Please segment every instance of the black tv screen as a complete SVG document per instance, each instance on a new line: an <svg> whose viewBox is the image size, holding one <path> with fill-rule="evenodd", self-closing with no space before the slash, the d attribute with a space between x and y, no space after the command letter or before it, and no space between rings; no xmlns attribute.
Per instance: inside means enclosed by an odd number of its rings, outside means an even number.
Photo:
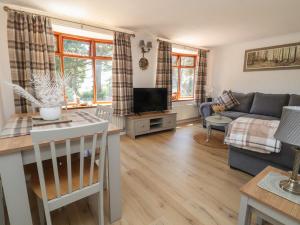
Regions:
<svg viewBox="0 0 300 225"><path fill-rule="evenodd" d="M155 111L162 111L167 110L167 89L165 88L134 88L133 92L134 100L134 113L150 112Z"/></svg>

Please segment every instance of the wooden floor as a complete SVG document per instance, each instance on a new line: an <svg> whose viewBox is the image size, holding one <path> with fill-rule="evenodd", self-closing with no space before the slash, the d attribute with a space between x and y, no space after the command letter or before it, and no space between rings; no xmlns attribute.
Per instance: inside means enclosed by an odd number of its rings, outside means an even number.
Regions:
<svg viewBox="0 0 300 225"><path fill-rule="evenodd" d="M227 149L213 149L200 145L193 140L193 136L202 130L199 124L179 126L176 131L166 132L139 137L135 140L130 139L124 135L121 139L122 185L122 194L123 214L122 219L113 225L232 225L237 223L240 196L239 188L252 178L249 175L229 168L227 164ZM53 225L92 225L97 224L96 217L92 216L86 199L52 213ZM107 218L105 224L109 224Z"/></svg>

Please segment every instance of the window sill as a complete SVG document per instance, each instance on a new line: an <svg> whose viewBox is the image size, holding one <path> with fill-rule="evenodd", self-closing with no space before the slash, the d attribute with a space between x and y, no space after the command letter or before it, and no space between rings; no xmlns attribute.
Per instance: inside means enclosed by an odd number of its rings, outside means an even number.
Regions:
<svg viewBox="0 0 300 225"><path fill-rule="evenodd" d="M75 105L77 104L71 105L67 105L67 109L81 109L96 108L97 106L98 105L111 105L111 103L97 103L99 104L86 105ZM61 108L65 109L66 107L64 106Z"/></svg>
<svg viewBox="0 0 300 225"><path fill-rule="evenodd" d="M192 101L195 99L193 98L186 98L182 99L172 100L172 102L179 102L188 101Z"/></svg>

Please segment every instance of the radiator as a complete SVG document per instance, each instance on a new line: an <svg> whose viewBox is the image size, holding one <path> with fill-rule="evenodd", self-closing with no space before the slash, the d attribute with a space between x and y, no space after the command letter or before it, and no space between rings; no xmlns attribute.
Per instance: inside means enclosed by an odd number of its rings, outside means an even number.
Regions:
<svg viewBox="0 0 300 225"><path fill-rule="evenodd" d="M114 125L122 130L125 130L125 117L123 116L119 116L113 115L112 120L112 124L114 124Z"/></svg>

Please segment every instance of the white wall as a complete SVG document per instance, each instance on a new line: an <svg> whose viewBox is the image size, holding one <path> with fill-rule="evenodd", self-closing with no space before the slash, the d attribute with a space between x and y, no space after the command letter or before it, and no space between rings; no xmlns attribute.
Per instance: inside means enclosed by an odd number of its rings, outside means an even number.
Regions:
<svg viewBox="0 0 300 225"><path fill-rule="evenodd" d="M138 31L137 31L134 38L132 38L132 49L133 71L133 86L136 87L155 87L155 76L156 72L157 56L157 52L158 44L156 36L152 35L152 34L142 30ZM139 61L142 56L142 53L140 48L139 45L140 40L144 40L146 42L151 41L153 46L149 53L145 53L145 58L147 58L149 62L149 67L145 70L141 70L139 67Z"/></svg>
<svg viewBox="0 0 300 225"><path fill-rule="evenodd" d="M155 87L156 74L157 56L157 52L158 44L156 36L143 30L138 30L136 34L135 38L132 38L132 47L133 69L133 87ZM183 120L198 117L198 112L194 102L190 101L186 101L184 102L179 102L173 103L173 111L177 113L177 120ZM139 44L140 40L144 40L146 42L151 40L153 47L150 52L145 54L145 56L149 62L149 66L146 71L139 68L139 61L142 56L141 49L139 48Z"/></svg>
<svg viewBox="0 0 300 225"><path fill-rule="evenodd" d="M295 93L300 94L300 70L276 70L270 71L248 72L243 72L244 56L245 50L250 49L290 43L296 42L300 42L300 33L293 33L286 35L263 39L254 41L235 44L216 48L211 51L211 63L213 64L209 75L209 82L213 85L218 95L225 89L229 89L240 92L252 92L277 93Z"/></svg>
<svg viewBox="0 0 300 225"><path fill-rule="evenodd" d="M7 27L6 29L7 14L2 9L4 5L0 3L0 9L1 7L0 14L0 47L1 51L0 58L0 81L10 81L11 79L9 61L7 37ZM4 122L14 113L14 109L13 94L11 90L0 84L0 130L3 125Z"/></svg>

